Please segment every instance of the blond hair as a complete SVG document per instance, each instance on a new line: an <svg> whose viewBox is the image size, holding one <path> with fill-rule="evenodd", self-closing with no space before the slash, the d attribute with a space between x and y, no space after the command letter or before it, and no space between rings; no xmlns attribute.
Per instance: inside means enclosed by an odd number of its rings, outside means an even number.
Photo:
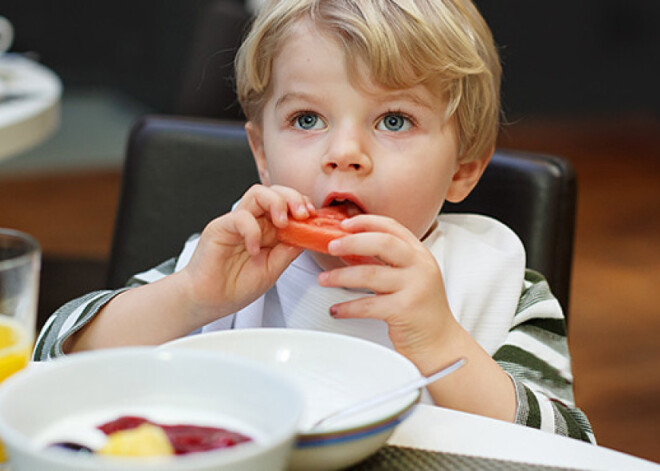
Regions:
<svg viewBox="0 0 660 471"><path fill-rule="evenodd" d="M370 79L387 88L406 88L421 84L440 84L447 100L446 119L454 118L459 147L459 159L464 162L478 158L494 146L499 126L500 105L499 94L501 70L498 56L490 30L474 5L468 0L272 0L262 7L236 57L236 77L238 99L248 119L259 121L269 92L272 63L281 46L288 37L293 23L307 15L319 28L333 36L344 47L347 67L352 77L357 79L357 61L365 62L371 74Z"/></svg>

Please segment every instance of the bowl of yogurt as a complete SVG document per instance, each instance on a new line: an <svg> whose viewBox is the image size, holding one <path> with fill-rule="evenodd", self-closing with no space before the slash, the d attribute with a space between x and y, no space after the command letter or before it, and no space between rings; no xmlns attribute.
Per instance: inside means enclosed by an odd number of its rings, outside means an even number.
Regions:
<svg viewBox="0 0 660 471"><path fill-rule="evenodd" d="M133 347L76 354L41 365L34 365L8 379L0 389L0 439L8 454L12 471L103 471L107 470L130 471L152 470L169 471L256 470L286 468L304 407L304 399L297 386L285 377L258 364L236 356L189 350L165 351L147 347Z"/></svg>

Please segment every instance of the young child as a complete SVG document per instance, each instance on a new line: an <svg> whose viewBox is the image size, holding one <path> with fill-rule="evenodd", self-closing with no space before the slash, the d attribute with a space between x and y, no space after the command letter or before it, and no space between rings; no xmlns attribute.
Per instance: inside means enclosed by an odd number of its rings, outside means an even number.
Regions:
<svg viewBox="0 0 660 471"><path fill-rule="evenodd" d="M493 152L498 125L500 65L490 32L470 0L277 0L263 6L236 58L238 97L248 119L246 129L262 184L253 186L240 198L233 211L210 222L199 237L192 238L179 256L150 271L137 275L127 289L92 293L61 307L44 327L35 350L35 359L47 359L75 351L124 345L157 344L198 331L261 326L327 330L366 338L394 348L426 375L462 356L469 360L464 368L427 388L433 401L438 405L523 424L594 442L587 418L573 404L571 372L562 312L541 275L526 270L523 246L511 230L490 218L473 215L438 215L444 201L461 201L476 185ZM329 244L330 255L306 251L278 242L275 229L285 227L290 219L305 219L320 207L343 205L352 217L341 223L352 234ZM378 262L346 266L341 257L349 255L372 257Z"/></svg>

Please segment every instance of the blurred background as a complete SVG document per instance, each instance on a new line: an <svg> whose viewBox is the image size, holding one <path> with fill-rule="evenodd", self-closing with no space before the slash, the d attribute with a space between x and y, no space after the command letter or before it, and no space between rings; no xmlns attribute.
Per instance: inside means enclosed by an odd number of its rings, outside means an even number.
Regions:
<svg viewBox="0 0 660 471"><path fill-rule="evenodd" d="M499 146L560 155L570 159L577 171L579 195L569 332L578 404L590 416L599 444L659 462L658 438L660 430L660 310L652 295L660 284L659 234L660 230L660 95L657 76L660 71L660 3L656 0L595 0L542 2L477 0L501 50L504 72L502 93L505 118ZM250 14L242 2L229 0L134 0L130 2L75 0L1 0L0 13L13 23L16 35L11 52L25 54L54 71L62 79L61 122L55 134L37 146L0 161L0 226L25 230L40 239L44 253L40 307L40 323L62 303L87 291L103 287L113 228L125 146L131 126L142 114L153 113L232 119L242 118L231 88L232 58Z"/></svg>

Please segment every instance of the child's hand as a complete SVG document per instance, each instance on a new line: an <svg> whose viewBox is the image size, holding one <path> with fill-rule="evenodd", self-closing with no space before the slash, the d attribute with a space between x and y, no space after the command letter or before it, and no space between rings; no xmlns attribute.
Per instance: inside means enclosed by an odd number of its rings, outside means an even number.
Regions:
<svg viewBox="0 0 660 471"><path fill-rule="evenodd" d="M190 313L196 317L199 325L203 325L225 315L235 312L256 299L271 287L287 266L303 251L277 241L275 229L286 226L289 215L298 218L305 218L315 210L309 198L292 189L284 187L255 185L246 192L234 210L212 221L204 230L190 262L183 271L188 275L188 286Z"/></svg>
<svg viewBox="0 0 660 471"><path fill-rule="evenodd" d="M355 255L378 258L383 264L363 264L334 269L320 274L319 283L323 286L329 286L372 290L376 295L332 306L331 313L335 318L371 318L384 320L389 325L389 335L395 349L420 366L431 351L437 351L438 343L452 335L452 329L458 326L451 312L447 301L441 272L435 259L414 234L393 219L374 215L360 215L342 222L342 226L356 234L338 239L328 244L331 255L340 256Z"/></svg>
<svg viewBox="0 0 660 471"><path fill-rule="evenodd" d="M452 375L427 387L435 403L442 406L510 421L515 417L516 404L514 387L509 377L490 356L456 321L449 307L440 270L433 256L409 230L390 218L372 215L360 215L342 222L345 228L356 233L329 243L330 254L338 256L354 255L377 257L384 265L373 264L357 265L334 269L320 274L319 283L325 286L370 289L375 295L332 306L331 313L337 318L371 318L384 320L388 325L390 338L395 349L412 361L423 375L428 375L460 357L467 358L467 365Z"/></svg>

